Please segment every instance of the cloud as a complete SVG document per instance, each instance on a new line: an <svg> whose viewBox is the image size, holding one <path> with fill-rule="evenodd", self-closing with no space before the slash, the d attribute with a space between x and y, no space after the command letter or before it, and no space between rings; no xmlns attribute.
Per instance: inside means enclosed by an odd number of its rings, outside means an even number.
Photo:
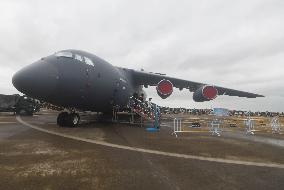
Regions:
<svg viewBox="0 0 284 190"><path fill-rule="evenodd" d="M194 103L189 92L176 92L166 101L159 100L155 94L155 90L148 89L149 93L159 104L180 105L190 105L198 107L213 106L227 106L248 109L258 109L283 110L284 104L283 92L284 86L281 82L284 69L284 27L283 23L284 15L283 9L284 5L283 1L277 0L268 1L264 0L238 1L222 0L212 1L208 0L196 1L182 0L178 1L164 0L139 1L123 0L84 0L80 1L72 0L67 1L59 0L44 1L40 0L1 0L0 5L0 54L1 80L0 93L16 93L10 81L13 73L24 66L56 51L63 49L82 49L93 53L115 65L125 67L165 73L171 76L196 81L215 84L228 87L260 93L269 96L263 99L250 100L227 97L220 97L212 103Z"/></svg>

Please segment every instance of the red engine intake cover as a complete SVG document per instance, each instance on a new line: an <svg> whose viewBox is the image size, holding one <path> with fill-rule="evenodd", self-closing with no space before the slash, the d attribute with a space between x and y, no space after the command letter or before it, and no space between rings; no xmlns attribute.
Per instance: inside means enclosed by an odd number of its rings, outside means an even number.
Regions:
<svg viewBox="0 0 284 190"><path fill-rule="evenodd" d="M204 86L202 90L202 95L209 100L212 100L216 98L218 94L218 92L216 88L212 86Z"/></svg>
<svg viewBox="0 0 284 190"><path fill-rule="evenodd" d="M160 81L157 86L156 89L159 96L164 99L168 97L172 94L173 90L173 84L168 80L164 79Z"/></svg>

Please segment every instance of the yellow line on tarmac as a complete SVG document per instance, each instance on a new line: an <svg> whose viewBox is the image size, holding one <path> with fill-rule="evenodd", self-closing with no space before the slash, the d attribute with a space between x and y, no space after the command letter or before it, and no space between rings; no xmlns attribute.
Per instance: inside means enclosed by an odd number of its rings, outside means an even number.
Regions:
<svg viewBox="0 0 284 190"><path fill-rule="evenodd" d="M11 116L0 116L0 119L8 119L6 118L10 119L8 118L14 118L14 115L9 115Z"/></svg>
<svg viewBox="0 0 284 190"><path fill-rule="evenodd" d="M0 124L16 124L18 122L0 122Z"/></svg>
<svg viewBox="0 0 284 190"><path fill-rule="evenodd" d="M226 164L244 165L249 166L267 167L272 168L284 169L284 164L272 163L267 163L253 162L247 161L233 160L218 158L205 157L201 156L183 154L168 152L161 151L148 149L134 147L110 143L98 140L93 140L74 136L60 133L44 129L34 125L28 123L22 120L20 116L17 116L16 119L22 124L33 129L53 135L54 135L66 138L79 141L84 142L100 145L114 148L132 151L151 154L157 155L164 156L179 158L196 160L214 162Z"/></svg>
<svg viewBox="0 0 284 190"><path fill-rule="evenodd" d="M185 130L181 131L177 131L177 132L181 132L181 133L185 132L194 133L203 133L204 132L209 133L209 131L190 131Z"/></svg>

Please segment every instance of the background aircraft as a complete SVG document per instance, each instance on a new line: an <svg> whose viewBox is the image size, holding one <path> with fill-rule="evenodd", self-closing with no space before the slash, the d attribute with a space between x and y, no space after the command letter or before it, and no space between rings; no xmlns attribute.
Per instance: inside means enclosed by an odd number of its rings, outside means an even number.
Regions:
<svg viewBox="0 0 284 190"><path fill-rule="evenodd" d="M14 86L21 92L29 96L70 110L70 113L64 112L60 113L57 120L59 125L68 123L74 126L79 123L79 115L74 111L76 110L102 112L105 113L112 113L113 107L116 106L124 107L129 103L129 98L135 94L139 96L145 93L141 87L156 86L157 92L160 97L164 99L170 96L173 91L173 87L181 89L187 89L193 93L193 99L198 102L209 101L214 99L219 95L224 95L244 97L250 98L263 97L262 95L211 85L190 81L169 77L165 75L157 73L151 73L124 68L115 67L106 61L90 53L77 50L63 50L42 59L18 71L13 77L12 81Z"/></svg>

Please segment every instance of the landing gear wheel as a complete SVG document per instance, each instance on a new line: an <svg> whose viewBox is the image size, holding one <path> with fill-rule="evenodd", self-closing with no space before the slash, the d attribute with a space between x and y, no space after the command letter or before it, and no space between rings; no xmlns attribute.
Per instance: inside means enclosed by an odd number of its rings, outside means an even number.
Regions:
<svg viewBox="0 0 284 190"><path fill-rule="evenodd" d="M68 126L73 127L77 127L80 121L80 117L79 114L75 113L71 113L68 117Z"/></svg>
<svg viewBox="0 0 284 190"><path fill-rule="evenodd" d="M57 118L57 124L62 127L77 127L80 121L80 117L79 114L75 113L70 113L70 114L66 112L63 112L59 114Z"/></svg>
<svg viewBox="0 0 284 190"><path fill-rule="evenodd" d="M67 121L69 114L66 112L62 112L58 115L57 120L57 124L62 127L67 126Z"/></svg>

